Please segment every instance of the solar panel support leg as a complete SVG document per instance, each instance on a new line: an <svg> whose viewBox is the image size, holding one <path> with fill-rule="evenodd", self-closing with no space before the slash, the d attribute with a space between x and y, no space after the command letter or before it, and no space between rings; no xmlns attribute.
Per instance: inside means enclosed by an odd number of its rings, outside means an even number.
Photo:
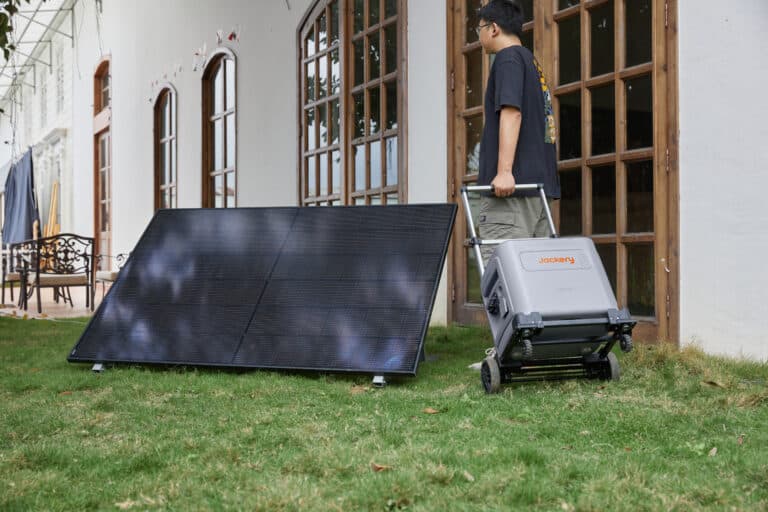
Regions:
<svg viewBox="0 0 768 512"><path fill-rule="evenodd" d="M376 387L381 388L386 386L386 381L384 376L382 375L375 375L372 380L372 383L374 387Z"/></svg>
<svg viewBox="0 0 768 512"><path fill-rule="evenodd" d="M92 372L97 373L101 373L105 370L105 366L101 363L97 363L92 366Z"/></svg>

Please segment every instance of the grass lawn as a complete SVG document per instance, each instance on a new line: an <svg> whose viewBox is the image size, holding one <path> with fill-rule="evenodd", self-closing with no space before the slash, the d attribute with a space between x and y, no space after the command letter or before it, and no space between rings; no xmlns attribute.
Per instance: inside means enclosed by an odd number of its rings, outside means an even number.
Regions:
<svg viewBox="0 0 768 512"><path fill-rule="evenodd" d="M668 346L638 346L633 354L619 356L624 374L621 382L575 381L507 386L500 395L486 396L477 373L466 368L491 344L490 333L480 328L431 329L427 343L428 361L422 364L417 378L399 380L382 389L372 389L368 377L132 367L123 365L95 375L85 366L65 362L85 323L0 319L0 510L402 510L768 510L768 366L711 358L695 350L678 351Z"/></svg>

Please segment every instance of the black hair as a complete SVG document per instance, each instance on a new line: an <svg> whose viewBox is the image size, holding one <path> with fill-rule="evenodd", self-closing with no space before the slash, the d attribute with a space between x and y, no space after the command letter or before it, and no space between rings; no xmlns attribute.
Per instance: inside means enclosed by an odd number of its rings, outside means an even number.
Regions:
<svg viewBox="0 0 768 512"><path fill-rule="evenodd" d="M516 0L491 0L489 3L477 10L479 19L483 20L489 23L496 23L504 33L521 37L524 17L523 9Z"/></svg>

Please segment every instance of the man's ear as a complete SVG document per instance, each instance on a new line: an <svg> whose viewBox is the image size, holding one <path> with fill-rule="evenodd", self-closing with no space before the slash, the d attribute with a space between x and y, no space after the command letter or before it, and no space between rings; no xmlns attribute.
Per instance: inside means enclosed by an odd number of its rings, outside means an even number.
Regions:
<svg viewBox="0 0 768 512"><path fill-rule="evenodd" d="M496 37L500 32L500 27L494 22L492 22L489 28L491 29L491 35L492 37Z"/></svg>

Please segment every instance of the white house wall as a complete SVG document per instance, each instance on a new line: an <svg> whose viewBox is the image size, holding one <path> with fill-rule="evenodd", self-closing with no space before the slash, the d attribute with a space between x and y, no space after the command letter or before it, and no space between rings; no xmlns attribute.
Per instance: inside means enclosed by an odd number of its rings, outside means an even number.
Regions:
<svg viewBox="0 0 768 512"><path fill-rule="evenodd" d="M768 39L765 34L765 25L768 20L768 3L764 0L742 0L731 3L707 1L679 1L680 149L680 319L682 343L697 343L708 352L768 360L768 274L765 261L768 253L768 217L765 206L768 183L768 158L766 154L768 107L763 92L768 79L768 60L764 57Z"/></svg>
<svg viewBox="0 0 768 512"><path fill-rule="evenodd" d="M310 4L311 0L232 0L213 2L191 2L187 0L104 0L99 38L95 0L81 0L77 6L77 69L74 77L73 123L75 128L73 160L78 173L75 190L75 230L85 233L93 233L93 75L103 55L111 57L112 93L112 141L113 253L130 252L154 213L153 164L153 101L162 83L171 82L178 93L178 207L201 207L201 70L192 70L195 50L206 48L208 56L217 46L216 33L240 28L240 41L223 43L237 55L237 206L274 206L297 205L297 29ZM446 202L446 5L441 0L411 0L407 6L408 60L408 199L409 203ZM443 284L432 316L433 322L444 323L447 318L446 292Z"/></svg>

